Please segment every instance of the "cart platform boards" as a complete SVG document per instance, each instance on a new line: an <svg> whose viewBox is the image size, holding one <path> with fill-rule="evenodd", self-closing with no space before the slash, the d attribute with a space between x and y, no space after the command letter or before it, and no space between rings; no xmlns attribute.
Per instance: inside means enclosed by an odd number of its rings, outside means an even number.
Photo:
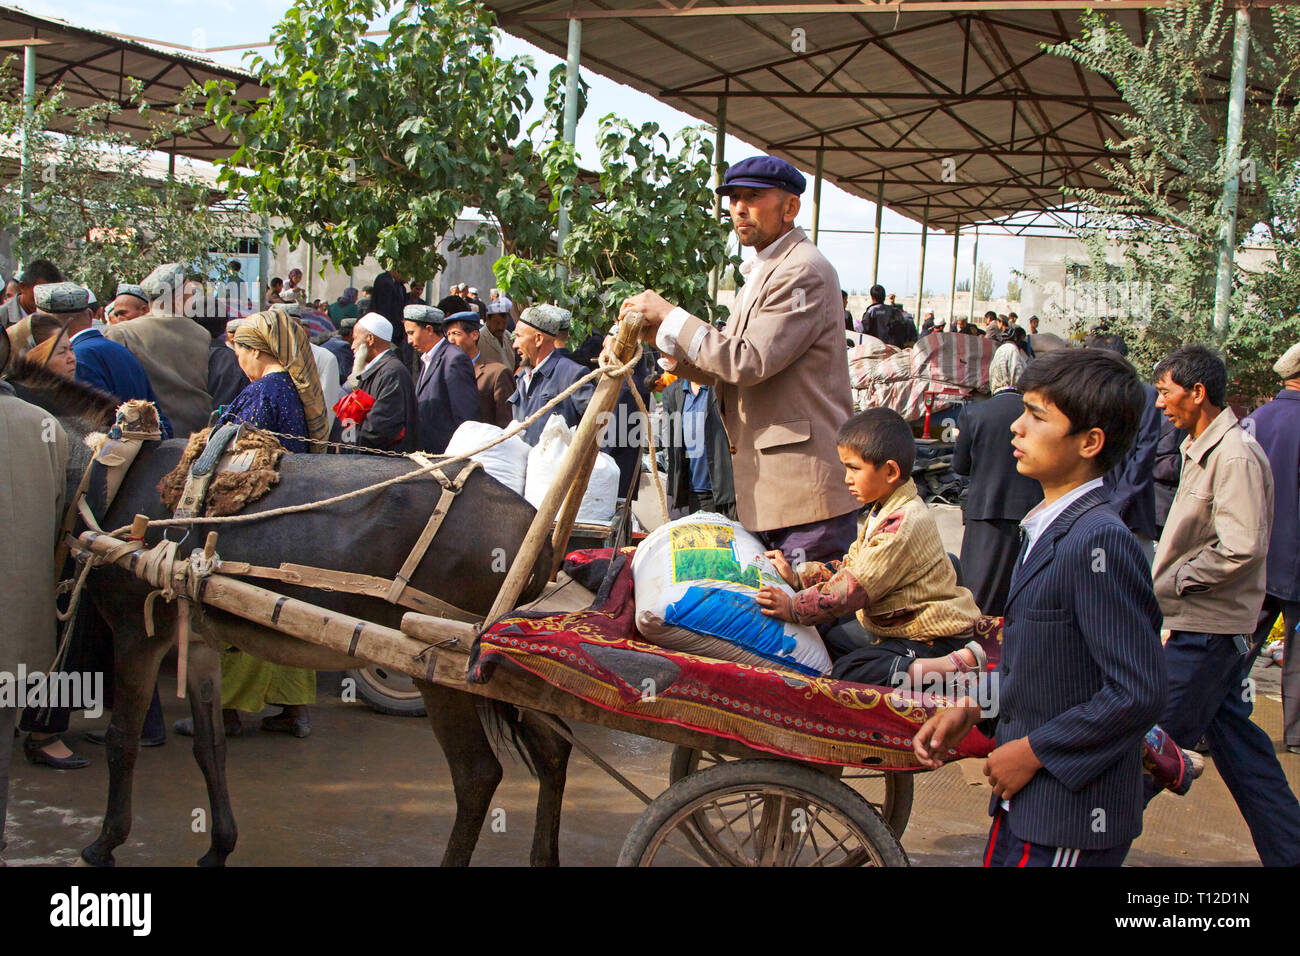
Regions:
<svg viewBox="0 0 1300 956"><path fill-rule="evenodd" d="M935 707L889 689L718 660L669 650L640 640L634 625L635 607L629 548L616 555L611 549L572 552L566 562L566 571L575 578L597 578L613 562L592 608L578 611L517 611L495 621L481 636L470 662L468 680L487 683L495 667L503 663L518 667L555 687L603 709L647 721L676 726L734 740L754 750L817 763L895 771L921 770L912 750L912 736ZM974 730L948 758L986 756L993 742Z"/></svg>

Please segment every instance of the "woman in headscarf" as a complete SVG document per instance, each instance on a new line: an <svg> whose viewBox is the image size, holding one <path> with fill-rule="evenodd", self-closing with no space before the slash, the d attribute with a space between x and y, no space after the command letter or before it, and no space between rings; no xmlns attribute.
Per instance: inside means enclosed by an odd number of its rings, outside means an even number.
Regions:
<svg viewBox="0 0 1300 956"><path fill-rule="evenodd" d="M232 404L221 422L241 422L276 433L287 451L308 451L308 439L326 439L328 432L320 383L306 330L280 308L252 315L234 330L232 344L240 366L251 382ZM237 735L241 729L239 711L258 713L270 704L282 707L281 713L262 719L262 730L290 733L301 738L311 733L307 706L315 703L315 671L269 663L233 648L222 656L222 693L223 721L227 735ZM177 733L193 735L192 717L175 723Z"/></svg>
<svg viewBox="0 0 1300 956"><path fill-rule="evenodd" d="M991 616L1003 615L1019 546L1019 521L1043 498L1039 483L1018 473L1009 426L1025 411L1021 394L1015 386L1027 364L1022 351L1009 341L996 350L990 369L990 386L994 394L988 401L966 405L958 417L958 433L952 463L954 472L971 476L964 511L964 532L960 558L965 586L971 590L982 613Z"/></svg>
<svg viewBox="0 0 1300 956"><path fill-rule="evenodd" d="M359 318L361 313L357 303L357 289L353 287L347 287L342 293L339 298L328 306L327 311L329 318L337 330L344 318Z"/></svg>
<svg viewBox="0 0 1300 956"><path fill-rule="evenodd" d="M55 374L70 380L74 379L76 370L76 358L65 326L54 317L41 313L35 313L31 320L31 335L37 344L27 351L24 356L27 362L44 367Z"/></svg>
<svg viewBox="0 0 1300 956"><path fill-rule="evenodd" d="M323 451L325 446L307 441L322 442L328 438L329 425L321 386L307 331L283 310L275 309L250 316L234 330L232 344L240 366L251 383L236 397L221 422L240 422L280 434L281 443L290 452Z"/></svg>

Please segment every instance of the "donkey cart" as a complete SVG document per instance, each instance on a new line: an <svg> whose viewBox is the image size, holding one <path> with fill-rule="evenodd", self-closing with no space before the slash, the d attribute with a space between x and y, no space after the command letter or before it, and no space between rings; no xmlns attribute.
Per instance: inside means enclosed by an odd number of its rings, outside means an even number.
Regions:
<svg viewBox="0 0 1300 956"><path fill-rule="evenodd" d="M472 576L461 575L434 595L427 569L477 533L486 542L522 504L480 474L474 479L502 512L478 527L454 516L439 551L429 546L477 466L472 462L453 479L448 462L416 458L418 469L325 501L307 501L235 518L137 516L130 529L104 533L79 495L73 506L91 528L64 541L88 567L113 566L116 590L153 588L143 606L150 638L155 596L173 607L180 691L190 688L196 723L196 751L214 801L213 848L201 863L221 864L236 836L225 790L219 682L213 687L213 652L204 629L216 619L231 642L258 655L274 644L290 651L267 659L326 669L375 665L410 677L419 689L453 770L458 818L444 862L467 862L500 770L487 783L486 797L457 774L458 761L483 763L449 719L475 713L458 701L494 701L533 754L558 753L558 782L539 771L538 831L558 826L565 760L574 745L648 805L621 848L621 865L907 865L899 839L911 807L911 772L920 769L911 751L911 735L928 714L921 702L880 689L680 653L642 642L635 631L629 548L574 552L560 569L597 450L597 434L636 355L639 315L623 323L597 374L601 378L562 466L529 525L487 613L467 613L449 601L466 595ZM280 535L264 534L251 552L247 531L210 531L203 546L183 555L165 531L298 513L348 498L350 506L382 487L391 513L401 495L413 496L411 477L436 478L444 491L398 572L381 572L372 553L364 567L313 567L287 561L268 568L220 556L227 535L235 557L302 554ZM115 712L110 734L110 807L100 839L82 853L87 862L107 864L129 830L132 743L165 643L116 635L117 625L137 612L113 605L120 700L134 700L130 717ZM668 788L653 800L570 733L565 719L650 737L675 744ZM980 755L989 743L975 732L951 757ZM534 839L534 862L557 862L554 843ZM186 676L192 656L208 677ZM387 616L344 610L388 606ZM279 591L243 578L279 581ZM869 800L845 780L869 787ZM205 640L189 641L194 626Z"/></svg>

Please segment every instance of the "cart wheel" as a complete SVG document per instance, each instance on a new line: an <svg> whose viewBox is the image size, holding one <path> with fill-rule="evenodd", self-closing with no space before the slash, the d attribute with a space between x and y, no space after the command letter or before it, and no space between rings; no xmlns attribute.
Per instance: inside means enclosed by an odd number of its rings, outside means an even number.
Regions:
<svg viewBox="0 0 1300 956"><path fill-rule="evenodd" d="M852 788L811 767L790 761L767 759L727 761L696 772L673 784L647 807L626 838L619 857L618 866L686 865L735 866L909 866L904 849L873 807Z"/></svg>
<svg viewBox="0 0 1300 956"><path fill-rule="evenodd" d="M345 675L355 681L357 695L373 710L386 715L422 717L426 713L422 697L409 676L372 663L367 668L348 670Z"/></svg>
<svg viewBox="0 0 1300 956"><path fill-rule="evenodd" d="M913 773L875 771L864 768L827 768L841 771L839 778L859 792L875 809L900 840L907 826L913 802L914 786ZM679 745L674 747L669 768L669 783L675 783L699 769L732 760L714 751L704 751Z"/></svg>

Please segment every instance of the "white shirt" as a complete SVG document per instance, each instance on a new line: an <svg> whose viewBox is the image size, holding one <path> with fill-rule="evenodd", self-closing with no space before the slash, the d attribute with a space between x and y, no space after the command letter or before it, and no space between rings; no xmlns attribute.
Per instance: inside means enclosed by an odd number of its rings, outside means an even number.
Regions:
<svg viewBox="0 0 1300 956"><path fill-rule="evenodd" d="M342 391L339 382L339 370L337 360L333 353L322 347L311 343L311 349L317 370L325 403L328 423L332 427L335 417L332 407L337 403Z"/></svg>
<svg viewBox="0 0 1300 956"><path fill-rule="evenodd" d="M445 337L431 348L420 355L423 368L420 378L422 378L424 373L431 365L434 358L438 353L441 347L445 345L447 341Z"/></svg>
<svg viewBox="0 0 1300 956"><path fill-rule="evenodd" d="M1028 542L1022 561L1026 560L1041 534L1073 503L1091 491L1103 486L1103 479L1099 477L1074 488L1050 504L1041 503L1031 510L1020 523L1020 527Z"/></svg>
<svg viewBox="0 0 1300 956"><path fill-rule="evenodd" d="M741 265L740 270L747 280L738 293L733 308L733 314L738 314L743 306L748 290L759 281L758 271L777 254L796 229L792 228ZM673 309L660 325L656 333L656 345L665 356L681 357L681 351L678 347L677 340L682 327L689 315L684 309L678 307ZM709 329L700 328L689 344L685 357L693 362Z"/></svg>
<svg viewBox="0 0 1300 956"><path fill-rule="evenodd" d="M530 368L526 366L521 369L525 394L531 387L531 379L545 364L556 351L552 350L538 363Z"/></svg>

